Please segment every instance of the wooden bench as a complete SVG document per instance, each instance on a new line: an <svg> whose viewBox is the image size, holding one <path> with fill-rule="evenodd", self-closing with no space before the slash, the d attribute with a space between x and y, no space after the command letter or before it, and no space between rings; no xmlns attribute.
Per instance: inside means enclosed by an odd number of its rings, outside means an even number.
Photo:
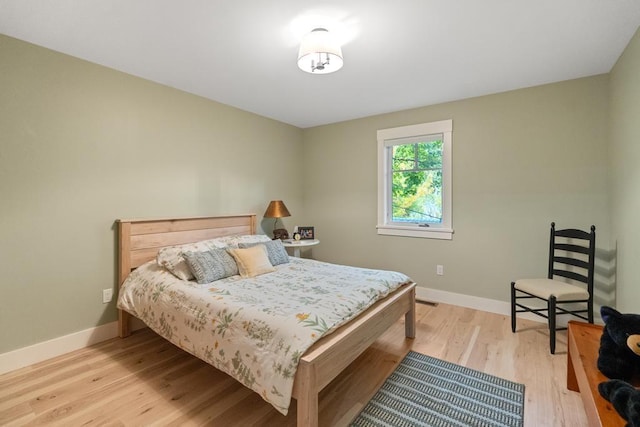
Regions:
<svg viewBox="0 0 640 427"><path fill-rule="evenodd" d="M573 321L568 321L568 328L567 389L575 391L579 391L584 405L590 427L624 427L626 423L609 402L600 396L597 388L599 383L609 379L597 369L597 363L598 353L603 327L599 325Z"/></svg>

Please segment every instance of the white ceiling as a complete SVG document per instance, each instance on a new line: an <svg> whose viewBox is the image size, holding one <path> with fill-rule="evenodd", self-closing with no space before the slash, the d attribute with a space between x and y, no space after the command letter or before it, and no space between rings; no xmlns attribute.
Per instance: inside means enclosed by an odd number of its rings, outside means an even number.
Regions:
<svg viewBox="0 0 640 427"><path fill-rule="evenodd" d="M0 0L0 33L23 40L303 128L372 115L609 72L640 24L640 0L351 0L347 1L257 0ZM304 33L323 25L343 41L344 68L334 74L314 75L300 71L296 65L298 43Z"/></svg>

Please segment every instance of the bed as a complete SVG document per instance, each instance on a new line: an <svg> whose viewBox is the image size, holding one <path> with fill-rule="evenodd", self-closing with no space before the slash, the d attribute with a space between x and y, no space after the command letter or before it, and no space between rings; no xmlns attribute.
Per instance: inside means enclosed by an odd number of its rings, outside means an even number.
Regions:
<svg viewBox="0 0 640 427"><path fill-rule="evenodd" d="M327 385L395 322L404 315L406 337L411 338L415 337L415 282L403 284L345 324L317 341L301 356L295 373L291 395L297 402L297 425L302 426L318 426L318 394ZM253 235L256 231L256 214L238 215L207 217L128 220L118 220L118 279L120 287L133 271L155 259L159 251L164 248L228 236ZM131 332L130 320L132 316L126 311L119 309L119 335L126 338Z"/></svg>

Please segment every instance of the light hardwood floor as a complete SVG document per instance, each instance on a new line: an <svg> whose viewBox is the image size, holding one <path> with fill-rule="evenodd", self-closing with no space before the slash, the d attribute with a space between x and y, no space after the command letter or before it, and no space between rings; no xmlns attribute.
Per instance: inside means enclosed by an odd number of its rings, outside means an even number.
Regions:
<svg viewBox="0 0 640 427"><path fill-rule="evenodd" d="M295 400L287 417L282 416L256 394L212 367L182 351L145 328L124 339L115 339L0 376L0 425L115 425L138 426L144 425L295 426ZM556 355L549 355L548 332L544 324L519 320L517 333L511 334L509 317L445 304L435 306L418 304L416 340L405 339L403 321L399 320L393 327L321 393L320 400L320 424L324 426L348 425L407 352L411 349L526 385L525 426L585 426L587 421L579 394L566 389L566 333L559 333Z"/></svg>

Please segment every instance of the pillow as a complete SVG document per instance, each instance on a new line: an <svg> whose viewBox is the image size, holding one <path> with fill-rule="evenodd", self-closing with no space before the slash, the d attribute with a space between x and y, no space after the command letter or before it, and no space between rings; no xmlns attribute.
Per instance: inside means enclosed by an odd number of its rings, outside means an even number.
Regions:
<svg viewBox="0 0 640 427"><path fill-rule="evenodd" d="M166 247L159 250L156 259L157 264L167 269L175 276L182 280L193 280L194 277L190 269L183 256L183 253L190 252L203 252L213 248L209 240L177 246Z"/></svg>
<svg viewBox="0 0 640 427"><path fill-rule="evenodd" d="M291 262L285 248L283 245L281 240L277 239L278 240L271 240L267 242L253 243L240 243L238 248L247 248L252 247L258 245L263 245L266 247L269 260L273 266Z"/></svg>
<svg viewBox="0 0 640 427"><path fill-rule="evenodd" d="M271 241L271 238L264 234L260 235L256 234L257 235L239 235L227 236L213 239L218 243L223 245L217 247L239 247L240 244L246 244L262 242L267 242Z"/></svg>
<svg viewBox="0 0 640 427"><path fill-rule="evenodd" d="M242 278L252 277L275 271L275 269L269 261L267 250L264 245L258 245L248 248L231 248L227 251L232 255L236 262L240 274Z"/></svg>
<svg viewBox="0 0 640 427"><path fill-rule="evenodd" d="M157 264L165 268L181 280L193 280L194 276L184 258L182 253L191 252L203 252L214 248L237 247L240 242L248 243L270 241L271 239L265 235L235 235L231 236L226 236L182 245L167 247L160 249L156 258Z"/></svg>
<svg viewBox="0 0 640 427"><path fill-rule="evenodd" d="M183 255L191 271L199 284L208 283L238 274L238 268L232 256L231 257L225 249L216 248L203 252L185 252Z"/></svg>

